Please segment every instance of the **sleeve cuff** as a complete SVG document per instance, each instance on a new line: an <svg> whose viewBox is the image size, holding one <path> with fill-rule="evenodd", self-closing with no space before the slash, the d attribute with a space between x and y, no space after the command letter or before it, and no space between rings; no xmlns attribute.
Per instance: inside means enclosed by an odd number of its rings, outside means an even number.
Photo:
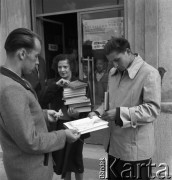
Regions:
<svg viewBox="0 0 172 180"><path fill-rule="evenodd" d="M95 112L97 116L100 116L100 113L98 111L94 111L94 114Z"/></svg>
<svg viewBox="0 0 172 180"><path fill-rule="evenodd" d="M123 123L123 128L133 127L134 128L137 126L135 125L137 124L133 123L130 111L131 110L127 107L120 107L120 117Z"/></svg>
<svg viewBox="0 0 172 180"><path fill-rule="evenodd" d="M48 114L47 109L44 109L43 112L45 121L48 129L49 129L49 127Z"/></svg>
<svg viewBox="0 0 172 180"><path fill-rule="evenodd" d="M94 113L95 111L99 113L99 115L102 115L104 112L104 106L102 102L102 106L101 104L97 109L95 109Z"/></svg>

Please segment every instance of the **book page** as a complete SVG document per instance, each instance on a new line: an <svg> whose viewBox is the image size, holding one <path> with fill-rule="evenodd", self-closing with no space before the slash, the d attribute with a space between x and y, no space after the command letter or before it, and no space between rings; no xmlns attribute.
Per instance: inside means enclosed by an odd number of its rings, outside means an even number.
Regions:
<svg viewBox="0 0 172 180"><path fill-rule="evenodd" d="M107 128L108 126L108 122L103 120L96 116L95 117L94 115L92 119L88 118L90 117L81 119L73 121L71 121L63 124L68 128L71 129L75 129L79 131L82 135L83 134L87 132L90 132L95 131L101 129Z"/></svg>

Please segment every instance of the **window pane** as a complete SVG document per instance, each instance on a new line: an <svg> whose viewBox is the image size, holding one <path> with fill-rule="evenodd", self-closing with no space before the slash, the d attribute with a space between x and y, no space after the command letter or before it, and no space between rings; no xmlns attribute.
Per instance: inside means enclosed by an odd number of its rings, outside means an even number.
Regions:
<svg viewBox="0 0 172 180"><path fill-rule="evenodd" d="M98 107L104 100L104 94L107 89L108 75L108 71L112 66L112 64L108 62L105 55L103 50L106 43L112 36L124 37L124 11L123 9L121 10L113 10L91 13L86 13L81 15L82 25L82 53L83 57L82 61L83 69L83 80L88 81L90 85L91 93L90 93L92 98L94 102L94 108ZM87 59L89 58L90 60Z"/></svg>
<svg viewBox="0 0 172 180"><path fill-rule="evenodd" d="M103 43L104 42L106 42L103 40L108 40L113 36L123 37L124 35L124 28L123 23L124 25L124 18L123 20L124 15L124 11L122 10L111 10L113 11L108 11L92 13L87 13L82 15L82 31L83 53L83 57L85 58L89 57L93 57L94 52L99 55L99 51L102 55L102 49L101 44L99 49L97 45L97 50L96 48L96 44L93 44L94 41L95 43L99 41Z"/></svg>
<svg viewBox="0 0 172 180"><path fill-rule="evenodd" d="M100 7L112 5L124 4L124 0L43 0L43 13L48 13L64 11L71 10L83 9L87 8ZM37 9L41 8L39 7L41 6L37 6ZM38 10L37 12L39 12Z"/></svg>

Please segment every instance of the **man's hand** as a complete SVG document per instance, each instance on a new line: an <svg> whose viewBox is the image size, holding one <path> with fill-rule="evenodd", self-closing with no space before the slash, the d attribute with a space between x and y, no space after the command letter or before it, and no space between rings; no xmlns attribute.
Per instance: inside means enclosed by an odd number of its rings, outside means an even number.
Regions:
<svg viewBox="0 0 172 180"><path fill-rule="evenodd" d="M94 112L90 112L88 115L88 117L92 119L94 117L92 116L97 116L97 114L93 111Z"/></svg>
<svg viewBox="0 0 172 180"><path fill-rule="evenodd" d="M101 115L101 119L109 121L115 121L116 113L116 109L111 109L111 110L104 112L102 116Z"/></svg>
<svg viewBox="0 0 172 180"><path fill-rule="evenodd" d="M69 85L70 81L62 78L60 80L56 82L56 85L63 87L67 87Z"/></svg>
<svg viewBox="0 0 172 180"><path fill-rule="evenodd" d="M80 138L80 134L77 130L67 129L65 131L66 135L66 139L68 143L72 143L79 139Z"/></svg>
<svg viewBox="0 0 172 180"><path fill-rule="evenodd" d="M57 112L53 110L47 110L48 117L48 121L51 122L58 122L56 121L60 118L59 117L63 115L61 111Z"/></svg>

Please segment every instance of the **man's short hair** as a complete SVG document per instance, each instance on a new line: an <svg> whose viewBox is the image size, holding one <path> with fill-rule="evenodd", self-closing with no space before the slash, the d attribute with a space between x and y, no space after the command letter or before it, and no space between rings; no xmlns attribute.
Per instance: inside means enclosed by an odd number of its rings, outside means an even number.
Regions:
<svg viewBox="0 0 172 180"><path fill-rule="evenodd" d="M28 50L34 49L35 47L35 41L36 37L41 43L41 40L39 36L30 30L25 28L20 28L13 30L8 36L5 43L4 47L8 55L10 53L15 53L18 49L22 48L26 48Z"/></svg>
<svg viewBox="0 0 172 180"><path fill-rule="evenodd" d="M130 49L130 45L128 41L129 40L127 40L123 38L118 38L112 37L106 44L104 48L105 54L107 55L114 51L119 52L117 53L122 53L126 51L127 48Z"/></svg>

